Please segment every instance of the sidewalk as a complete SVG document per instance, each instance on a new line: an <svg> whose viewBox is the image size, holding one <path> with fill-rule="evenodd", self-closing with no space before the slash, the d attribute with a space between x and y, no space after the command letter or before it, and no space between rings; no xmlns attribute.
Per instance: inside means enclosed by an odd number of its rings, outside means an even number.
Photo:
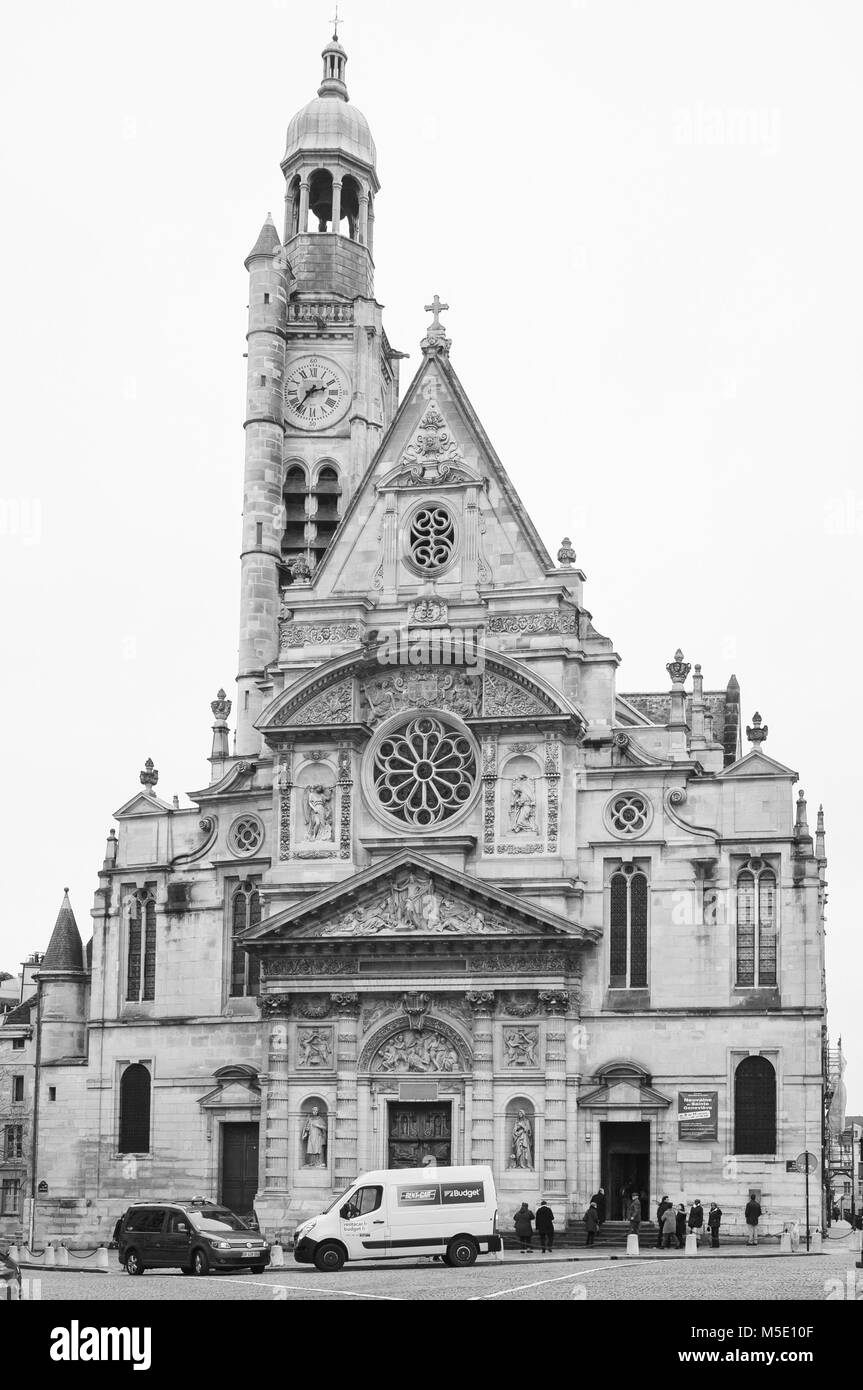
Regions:
<svg viewBox="0 0 863 1390"><path fill-rule="evenodd" d="M687 1256L683 1250L659 1250L653 1245L642 1245L638 1255L627 1255L623 1248L604 1249L595 1247L566 1248L543 1255L537 1247L524 1255L517 1250L506 1249L505 1262L509 1264L542 1264L590 1261L594 1262L619 1261L642 1259L673 1260L717 1258L723 1259L794 1258L781 1250L778 1244L751 1246L729 1243L716 1249L706 1246L699 1249L697 1256ZM838 1242L825 1242L821 1252L807 1252L802 1241L797 1256L857 1253Z"/></svg>

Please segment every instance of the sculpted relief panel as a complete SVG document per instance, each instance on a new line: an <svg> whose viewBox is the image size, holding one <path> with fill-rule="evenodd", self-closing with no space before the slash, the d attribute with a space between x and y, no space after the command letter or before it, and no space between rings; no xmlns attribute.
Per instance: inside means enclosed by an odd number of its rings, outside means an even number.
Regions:
<svg viewBox="0 0 863 1390"><path fill-rule="evenodd" d="M531 935L529 928L496 912L481 910L473 904L442 893L431 875L410 870L401 875L393 874L388 889L378 898L344 912L331 921L316 927L309 934L323 937L346 936L355 937L401 935L413 933L463 935Z"/></svg>

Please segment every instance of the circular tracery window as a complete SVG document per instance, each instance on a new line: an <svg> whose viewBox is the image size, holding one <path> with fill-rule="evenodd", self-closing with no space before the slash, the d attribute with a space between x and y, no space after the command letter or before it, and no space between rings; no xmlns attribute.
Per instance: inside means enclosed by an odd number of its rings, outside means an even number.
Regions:
<svg viewBox="0 0 863 1390"><path fill-rule="evenodd" d="M249 815L240 817L233 825L230 830L229 839L231 846L236 853L243 855L249 855L255 852L263 842L264 835L263 826L257 817Z"/></svg>
<svg viewBox="0 0 863 1390"><path fill-rule="evenodd" d="M425 572L437 571L449 563L455 547L455 527L453 518L444 506L423 506L415 513L410 523L409 538L410 555L416 567Z"/></svg>
<svg viewBox="0 0 863 1390"><path fill-rule="evenodd" d="M613 831L623 836L633 836L641 834L649 825L651 817L651 808L646 798L639 794L623 794L616 797L611 801L607 809L608 822Z"/></svg>
<svg viewBox="0 0 863 1390"><path fill-rule="evenodd" d="M447 821L469 801L476 782L476 756L472 742L464 733L429 714L423 714L386 736L380 743L373 757L372 776L375 794L382 808L413 829L424 829Z"/></svg>

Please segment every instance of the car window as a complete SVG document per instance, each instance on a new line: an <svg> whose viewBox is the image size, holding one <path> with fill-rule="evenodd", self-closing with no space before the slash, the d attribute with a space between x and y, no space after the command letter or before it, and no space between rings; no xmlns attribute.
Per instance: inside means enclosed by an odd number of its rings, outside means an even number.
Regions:
<svg viewBox="0 0 863 1390"><path fill-rule="evenodd" d="M381 1206L383 1190L381 1186L367 1186L357 1190L346 1205L344 1210L347 1219L370 1214Z"/></svg>
<svg viewBox="0 0 863 1390"><path fill-rule="evenodd" d="M160 1231L164 1220L164 1209L158 1208L139 1208L131 1210L126 1218L125 1231Z"/></svg>
<svg viewBox="0 0 863 1390"><path fill-rule="evenodd" d="M193 1212L189 1214L191 1222L197 1231L214 1233L228 1231L245 1231L249 1229L247 1225L233 1213L225 1209L208 1208L206 1212Z"/></svg>
<svg viewBox="0 0 863 1390"><path fill-rule="evenodd" d="M169 1215L167 1229L168 1233L181 1234L188 1234L191 1229L189 1217L184 1213L176 1212Z"/></svg>

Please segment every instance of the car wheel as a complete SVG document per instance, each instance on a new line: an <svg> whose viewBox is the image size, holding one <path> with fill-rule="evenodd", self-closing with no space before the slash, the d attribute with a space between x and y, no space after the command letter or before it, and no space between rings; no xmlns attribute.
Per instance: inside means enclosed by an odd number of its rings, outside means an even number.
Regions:
<svg viewBox="0 0 863 1390"><path fill-rule="evenodd" d="M314 1261L316 1268L322 1272L336 1272L343 1267L345 1260L344 1252L339 1246L333 1243L323 1243L315 1253Z"/></svg>
<svg viewBox="0 0 863 1390"><path fill-rule="evenodd" d="M190 1276L195 1272L191 1266L181 1266L181 1273L185 1276Z"/></svg>
<svg viewBox="0 0 863 1390"><path fill-rule="evenodd" d="M192 1259L192 1273L197 1276L204 1276L208 1274L210 1267L209 1260L204 1250L200 1249L196 1249L193 1254Z"/></svg>
<svg viewBox="0 0 863 1390"><path fill-rule="evenodd" d="M263 1264L259 1264L251 1267L251 1272L255 1274L260 1274L266 1271L267 1266Z"/></svg>
<svg viewBox="0 0 863 1390"><path fill-rule="evenodd" d="M137 1276L143 1275L144 1267L138 1252L131 1248L127 1253L124 1262L124 1267L128 1275Z"/></svg>
<svg viewBox="0 0 863 1390"><path fill-rule="evenodd" d="M476 1261L478 1254L478 1248L474 1240L469 1236L455 1238L448 1246L446 1260L451 1267L466 1267L471 1265Z"/></svg>

